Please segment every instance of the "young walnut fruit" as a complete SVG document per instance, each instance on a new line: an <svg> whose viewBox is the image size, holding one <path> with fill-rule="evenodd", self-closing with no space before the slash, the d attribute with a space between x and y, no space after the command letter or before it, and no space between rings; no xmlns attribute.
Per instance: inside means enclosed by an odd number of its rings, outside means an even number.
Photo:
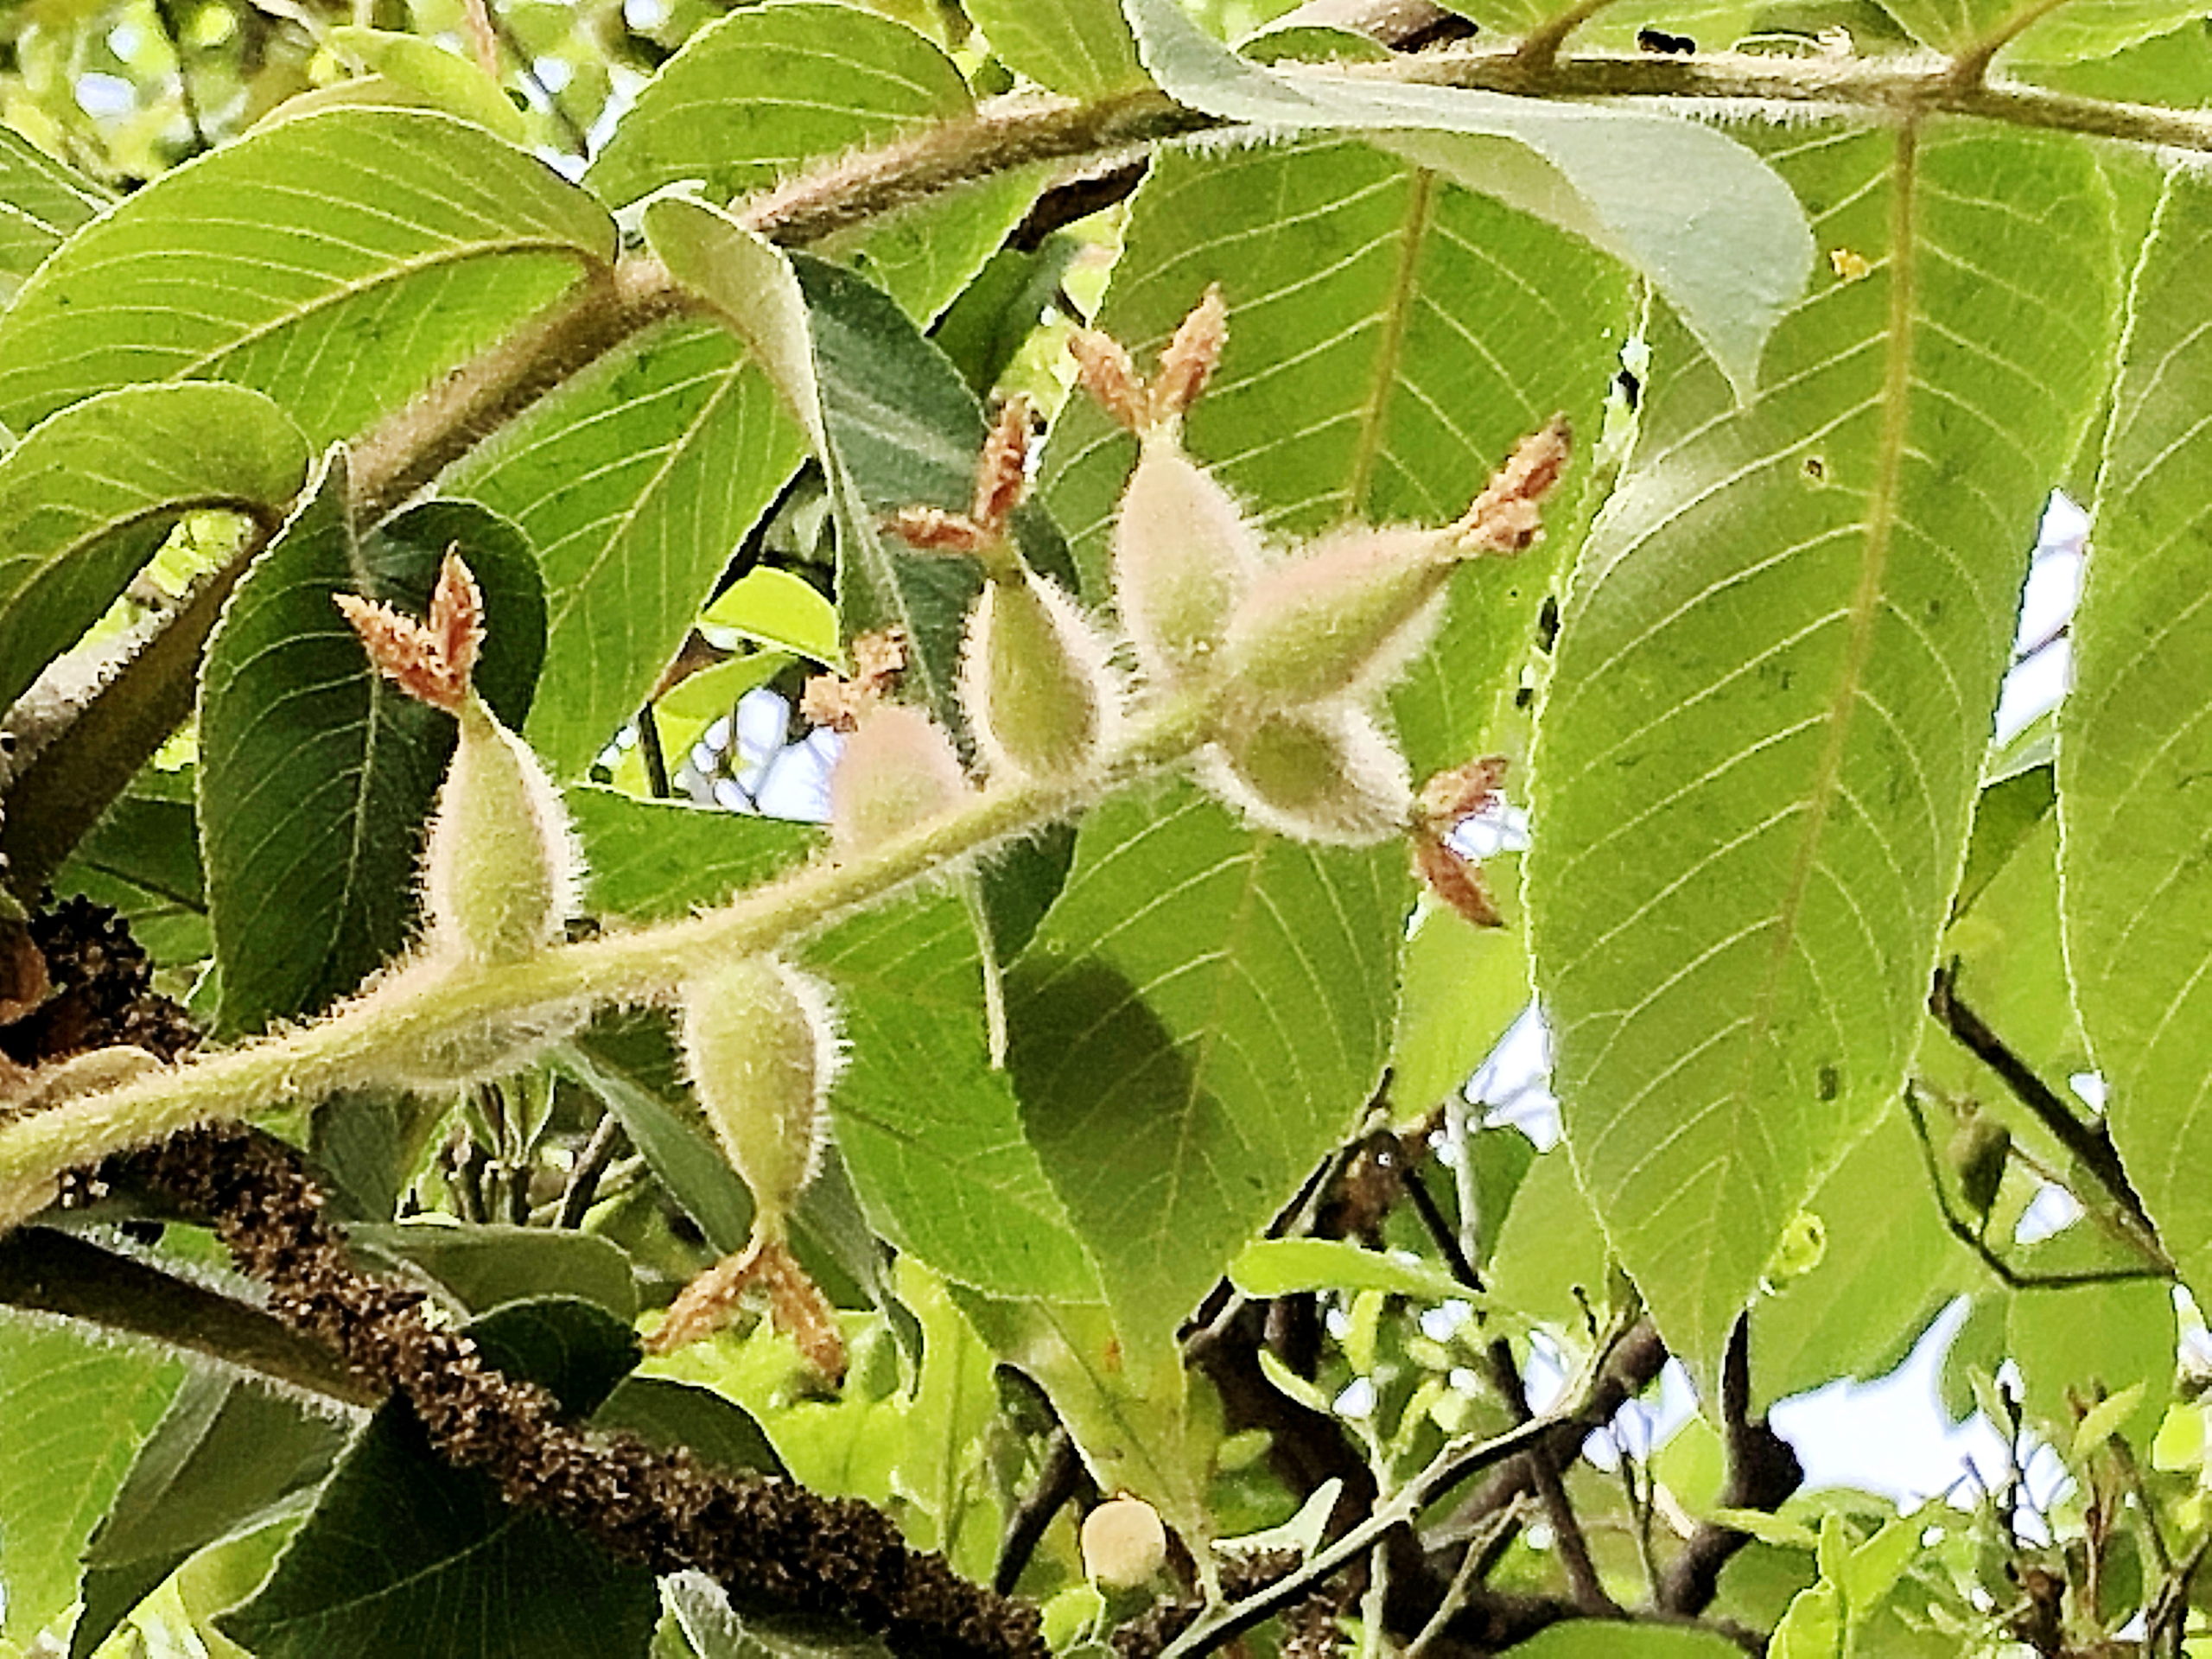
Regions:
<svg viewBox="0 0 2212 1659"><path fill-rule="evenodd" d="M1080 1545L1085 1575L1103 1589L1135 1589L1152 1581L1166 1566L1167 1535L1157 1510L1141 1498L1123 1494L1097 1505L1084 1517L1080 1532Z"/></svg>
<svg viewBox="0 0 2212 1659"><path fill-rule="evenodd" d="M1368 845L1387 838L1406 824L1412 807L1411 779L1406 762L1375 716L1361 707L1343 701L1260 715L1247 725L1226 734L1202 761L1203 779L1211 791L1260 826L1297 839L1329 844Z"/></svg>
<svg viewBox="0 0 2212 1659"><path fill-rule="evenodd" d="M1094 763L1118 711L1119 698L1105 643L1059 584L1022 568L992 575L972 611L961 659L961 700L988 770L995 775L1010 773L1050 779L1078 777Z"/></svg>
<svg viewBox="0 0 2212 1659"><path fill-rule="evenodd" d="M923 823L957 809L971 788L949 735L925 712L906 705L883 703L867 710L848 738L829 781L832 846L841 856L859 856Z"/></svg>
<svg viewBox="0 0 2212 1659"><path fill-rule="evenodd" d="M1264 555L1260 539L1225 488L1182 452L1171 434L1147 435L1125 490L1112 535L1110 561L1116 606L1144 676L1154 685L1171 688L1186 684L1210 673L1235 611L1262 573Z"/></svg>
<svg viewBox="0 0 2212 1659"><path fill-rule="evenodd" d="M683 987L680 1043L696 1096L731 1164L752 1192L756 1207L755 1232L781 1236L793 1206L819 1166L826 1131L826 1103L841 1061L836 1016L829 992L820 982L770 957L748 957L709 971Z"/></svg>
<svg viewBox="0 0 2212 1659"><path fill-rule="evenodd" d="M1111 647L1065 589L1028 568L1011 533L1013 516L1027 492L1030 432L1027 404L1016 397L1007 402L982 448L968 512L912 506L893 517L891 526L918 550L969 557L982 567L987 581L969 616L960 662L959 699L985 767L990 772L1065 781L1086 772L1110 737L1121 711L1123 687L1111 664Z"/></svg>
<svg viewBox="0 0 2212 1659"><path fill-rule="evenodd" d="M1392 683L1428 641L1446 580L1459 555L1448 533L1405 528L1353 529L1329 537L1294 562L1275 567L1259 579L1230 619L1223 651L1224 667L1242 689L1272 703L1312 702L1349 694L1372 695Z"/></svg>
<svg viewBox="0 0 2212 1659"><path fill-rule="evenodd" d="M835 1382L844 1371L844 1347L835 1312L789 1249L790 1217L819 1166L827 1135L827 1102L842 1060L836 1020L830 993L819 982L771 957L747 957L714 968L683 985L681 993L681 1045L696 1096L730 1161L750 1191L756 1208L747 1247L701 1273L680 1294L647 1343L654 1351L667 1351L708 1335L726 1322L747 1291L765 1297L770 1315L819 1373Z"/></svg>
<svg viewBox="0 0 2212 1659"><path fill-rule="evenodd" d="M525 957L559 938L576 906L582 865L580 852L557 791L532 750L503 723L474 689L473 674L483 638L481 592L457 552L447 553L426 618L420 622L355 595L339 595L337 604L359 635L375 668L409 695L456 717L459 735L426 837L423 880L429 957L433 961L489 964Z"/></svg>

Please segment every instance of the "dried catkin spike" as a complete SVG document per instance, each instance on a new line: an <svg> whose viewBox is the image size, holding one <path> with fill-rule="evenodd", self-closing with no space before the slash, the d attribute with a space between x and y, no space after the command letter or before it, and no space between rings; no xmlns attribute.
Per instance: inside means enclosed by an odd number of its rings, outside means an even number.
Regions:
<svg viewBox="0 0 2212 1659"><path fill-rule="evenodd" d="M455 715L460 733L428 834L423 871L429 952L432 960L491 963L527 957L559 938L576 906L581 855L557 791L529 745L503 725L473 689L471 679L483 637L481 593L456 551L445 556L427 618L419 623L383 605L350 595L338 595L337 604L360 636L374 667L410 695Z"/></svg>
<svg viewBox="0 0 2212 1659"><path fill-rule="evenodd" d="M861 714L829 780L832 845L840 856L858 856L930 820L957 809L971 790L950 736L926 713L909 706L885 702Z"/></svg>
<svg viewBox="0 0 2212 1659"><path fill-rule="evenodd" d="M1201 777L1211 791L1262 827L1297 839L1332 844L1365 845L1389 838L1403 828L1412 810L1411 780L1406 761L1373 715L1354 703L1341 702L1262 715L1207 753Z"/></svg>
<svg viewBox="0 0 2212 1659"><path fill-rule="evenodd" d="M1118 721L1122 690L1110 663L1110 647L1059 584L1023 569L988 581L971 613L961 657L961 702L990 772L1062 779L1078 776L1092 765Z"/></svg>

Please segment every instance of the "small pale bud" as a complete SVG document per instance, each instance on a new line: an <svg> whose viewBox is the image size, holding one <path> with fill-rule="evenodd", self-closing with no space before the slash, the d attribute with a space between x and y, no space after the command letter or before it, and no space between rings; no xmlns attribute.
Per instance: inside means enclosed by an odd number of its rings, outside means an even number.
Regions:
<svg viewBox="0 0 2212 1659"><path fill-rule="evenodd" d="M1096 1506L1084 1519L1079 1536L1085 1575L1100 1587L1129 1590L1147 1584L1164 1568L1166 1558L1166 1535L1157 1510L1141 1498L1122 1495Z"/></svg>
<svg viewBox="0 0 2212 1659"><path fill-rule="evenodd" d="M1341 702L1262 715L1249 728L1226 737L1207 757L1201 772L1211 791L1262 827L1301 840L1342 845L1370 845L1401 830L1411 812L1411 781L1407 764L1389 736L1365 709Z"/></svg>
<svg viewBox="0 0 2212 1659"><path fill-rule="evenodd" d="M826 1129L826 1101L840 1061L836 1018L829 994L822 983L770 957L752 957L722 966L685 984L681 994L681 1041L694 1091L729 1161L754 1196L757 1233L775 1236L819 1165Z"/></svg>
<svg viewBox="0 0 2212 1659"><path fill-rule="evenodd" d="M1112 574L1116 605L1143 671L1156 684L1171 687L1206 673L1227 630L1230 615L1260 575L1263 557L1261 540L1226 490L1168 439L1146 442L1125 492L1112 540Z"/></svg>
<svg viewBox="0 0 2212 1659"><path fill-rule="evenodd" d="M971 615L961 663L961 700L987 766L994 774L1014 773L1048 779L1077 776L1092 764L1118 715L1120 695L1106 642L1067 593L1055 582L1025 570L988 582Z"/></svg>
<svg viewBox="0 0 2212 1659"><path fill-rule="evenodd" d="M924 823L956 809L969 791L969 785L949 735L925 713L907 705L883 704L866 711L848 739L830 781L832 845L842 856L861 855Z"/></svg>
<svg viewBox="0 0 2212 1659"><path fill-rule="evenodd" d="M460 734L429 832L424 861L424 899L432 955L487 963L518 960L559 939L576 905L581 859L559 796L533 751L471 692L459 709Z"/></svg>
<svg viewBox="0 0 2212 1659"><path fill-rule="evenodd" d="M1351 530L1329 537L1296 561L1269 570L1258 580L1230 619L1222 653L1226 669L1245 688L1273 703L1307 702L1387 687L1423 647L1433 630L1439 600L1456 556L1450 542L1434 531L1397 528Z"/></svg>

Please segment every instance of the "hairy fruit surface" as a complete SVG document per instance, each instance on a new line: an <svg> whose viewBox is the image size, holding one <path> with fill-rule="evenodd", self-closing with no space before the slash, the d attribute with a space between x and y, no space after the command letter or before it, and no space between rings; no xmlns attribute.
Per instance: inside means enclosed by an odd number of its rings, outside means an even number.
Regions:
<svg viewBox="0 0 2212 1659"><path fill-rule="evenodd" d="M832 845L842 856L858 855L957 807L970 788L950 736L926 713L907 705L878 704L862 715L847 741L829 782Z"/></svg>
<svg viewBox="0 0 2212 1659"><path fill-rule="evenodd" d="M1119 612L1145 676L1156 685L1174 687L1207 673L1228 630L1230 615L1258 578L1263 563L1261 540L1226 489L1169 440L1147 440L1125 490L1112 539L1112 579Z"/></svg>
<svg viewBox="0 0 2212 1659"><path fill-rule="evenodd" d="M1225 735L1204 764L1202 778L1212 792L1261 826L1297 839L1332 844L1367 845L1387 838L1404 826L1411 808L1411 782L1407 763L1374 716L1354 704L1341 702L1262 715L1246 728Z"/></svg>
<svg viewBox="0 0 2212 1659"><path fill-rule="evenodd" d="M818 1167L826 1133L826 1100L840 1064L836 1022L829 992L820 982L770 957L749 957L717 969L687 983L682 992L681 1041L694 1091L729 1160L754 1196L756 1236L780 1236L791 1210Z"/></svg>
<svg viewBox="0 0 2212 1659"><path fill-rule="evenodd" d="M1050 779L1077 776L1093 762L1118 712L1119 695L1105 642L1067 593L1048 579L1023 569L988 582L971 613L961 664L961 700L988 770Z"/></svg>

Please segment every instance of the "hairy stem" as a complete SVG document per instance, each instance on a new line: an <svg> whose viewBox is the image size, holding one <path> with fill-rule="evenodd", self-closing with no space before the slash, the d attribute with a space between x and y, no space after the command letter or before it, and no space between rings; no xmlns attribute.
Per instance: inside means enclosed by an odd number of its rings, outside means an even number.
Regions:
<svg viewBox="0 0 2212 1659"><path fill-rule="evenodd" d="M848 862L823 861L740 895L718 910L658 926L548 950L520 963L429 970L423 963L403 968L318 1023L156 1071L116 1090L81 1096L0 1124L0 1227L39 1207L62 1172L204 1122L237 1118L349 1086L403 1080L419 1071L418 1056L481 1043L484 1035L555 1012L662 1000L706 963L779 949L962 858L1060 818L1122 783L1183 759L1210 737L1215 698L1195 693L1155 709L1090 779L1075 782L1016 781L982 791L967 805Z"/></svg>

